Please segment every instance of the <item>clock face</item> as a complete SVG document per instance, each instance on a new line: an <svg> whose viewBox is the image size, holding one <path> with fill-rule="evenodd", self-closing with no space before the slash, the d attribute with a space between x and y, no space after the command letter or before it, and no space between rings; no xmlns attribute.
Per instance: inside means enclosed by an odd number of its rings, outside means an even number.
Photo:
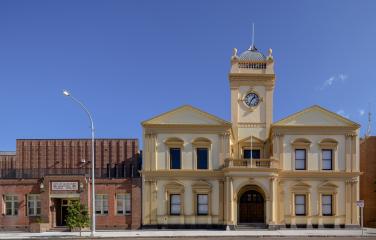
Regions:
<svg viewBox="0 0 376 240"><path fill-rule="evenodd" d="M259 104L260 100L259 96L256 93L252 92L250 93L249 93L245 96L244 101L245 102L247 106L251 107L255 107Z"/></svg>

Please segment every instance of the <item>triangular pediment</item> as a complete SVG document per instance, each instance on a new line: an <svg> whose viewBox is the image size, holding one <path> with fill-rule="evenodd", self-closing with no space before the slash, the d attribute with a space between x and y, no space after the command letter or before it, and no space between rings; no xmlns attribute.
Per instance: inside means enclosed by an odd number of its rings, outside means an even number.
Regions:
<svg viewBox="0 0 376 240"><path fill-rule="evenodd" d="M254 136L250 136L245 138L244 138L239 141L239 143L255 143L262 144L265 142L259 138L258 138Z"/></svg>
<svg viewBox="0 0 376 240"><path fill-rule="evenodd" d="M184 105L184 106L174 109L168 112L162 114L150 119L143 122L142 125L213 125L222 126L224 125L231 126L231 123L224 120L220 118L196 108L189 105Z"/></svg>
<svg viewBox="0 0 376 240"><path fill-rule="evenodd" d="M273 126L340 126L347 127L351 126L356 127L360 126L356 123L340 115L335 113L316 105L305 109L297 113L291 115L273 124Z"/></svg>
<svg viewBox="0 0 376 240"><path fill-rule="evenodd" d="M326 181L322 183L317 187L320 189L337 189L338 187L338 186L330 182Z"/></svg>
<svg viewBox="0 0 376 240"><path fill-rule="evenodd" d="M294 189L299 190L305 190L310 188L311 186L308 184L300 181L291 187Z"/></svg>

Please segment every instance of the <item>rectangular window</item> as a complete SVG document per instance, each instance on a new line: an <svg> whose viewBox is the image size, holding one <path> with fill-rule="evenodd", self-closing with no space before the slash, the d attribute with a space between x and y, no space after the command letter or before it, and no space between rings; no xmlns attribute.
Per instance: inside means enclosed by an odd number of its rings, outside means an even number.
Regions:
<svg viewBox="0 0 376 240"><path fill-rule="evenodd" d="M306 214L306 196L304 195L295 195L295 215L300 216L305 216Z"/></svg>
<svg viewBox="0 0 376 240"><path fill-rule="evenodd" d="M97 214L103 215L108 214L108 196L103 194L98 194L96 195L95 204L95 209Z"/></svg>
<svg viewBox="0 0 376 240"><path fill-rule="evenodd" d="M41 212L41 206L40 195L28 195L28 216L40 216Z"/></svg>
<svg viewBox="0 0 376 240"><path fill-rule="evenodd" d="M298 170L306 170L306 150L304 149L295 149L295 169Z"/></svg>
<svg viewBox="0 0 376 240"><path fill-rule="evenodd" d="M130 193L126 193L124 194L116 194L116 202L117 214L120 215L126 215L131 214L131 195Z"/></svg>
<svg viewBox="0 0 376 240"><path fill-rule="evenodd" d="M19 203L18 200L18 196L10 195L6 195L4 196L5 204L5 214L8 216L14 216L18 215L18 207Z"/></svg>
<svg viewBox="0 0 376 240"><path fill-rule="evenodd" d="M180 194L171 194L170 197L170 215L180 215L180 211L181 207L180 208L181 203Z"/></svg>
<svg viewBox="0 0 376 240"><path fill-rule="evenodd" d="M332 195L322 195L322 215L325 216L331 216L333 215L332 208Z"/></svg>
<svg viewBox="0 0 376 240"><path fill-rule="evenodd" d="M322 169L325 170L332 170L332 150L330 149L325 149L323 150L322 151L322 164L323 162Z"/></svg>
<svg viewBox="0 0 376 240"><path fill-rule="evenodd" d="M170 148L170 169L181 169L181 152L180 148Z"/></svg>
<svg viewBox="0 0 376 240"><path fill-rule="evenodd" d="M206 194L198 194L197 197L197 214L200 215L208 215L208 195Z"/></svg>
<svg viewBox="0 0 376 240"><path fill-rule="evenodd" d="M252 157L252 159L260 159L261 155L260 153L260 149L244 149L243 152L243 158L246 159L251 159L251 155Z"/></svg>
<svg viewBox="0 0 376 240"><path fill-rule="evenodd" d="M197 169L208 169L208 149L206 148L197 148Z"/></svg>

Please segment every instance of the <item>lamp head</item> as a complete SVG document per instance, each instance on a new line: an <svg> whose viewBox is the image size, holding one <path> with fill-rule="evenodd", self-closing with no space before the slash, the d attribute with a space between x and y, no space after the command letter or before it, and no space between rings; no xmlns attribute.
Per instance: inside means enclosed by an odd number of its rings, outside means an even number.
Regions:
<svg viewBox="0 0 376 240"><path fill-rule="evenodd" d="M63 94L66 96L70 96L70 94L67 90L63 90Z"/></svg>

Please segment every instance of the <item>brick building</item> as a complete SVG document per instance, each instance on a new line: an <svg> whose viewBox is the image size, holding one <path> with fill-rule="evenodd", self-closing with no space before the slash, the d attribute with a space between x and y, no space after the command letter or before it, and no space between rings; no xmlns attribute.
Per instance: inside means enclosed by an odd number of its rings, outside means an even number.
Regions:
<svg viewBox="0 0 376 240"><path fill-rule="evenodd" d="M67 205L72 201L79 201L87 205L90 211L91 155L91 139L45 139L41 140L27 139L19 139L16 145L16 152L0 152L0 193L2 197L0 207L0 229L14 229L25 230L29 229L33 231L37 228L44 230L65 226L65 217L67 213ZM138 151L138 141L134 139L95 139L96 210L96 224L98 229L136 229L140 227L141 221L141 179L138 173L142 163Z"/></svg>
<svg viewBox="0 0 376 240"><path fill-rule="evenodd" d="M376 136L372 136L364 139L360 142L360 169L363 174L360 178L360 199L363 199L365 201L364 214L364 225L368 227L376 227L376 165Z"/></svg>

